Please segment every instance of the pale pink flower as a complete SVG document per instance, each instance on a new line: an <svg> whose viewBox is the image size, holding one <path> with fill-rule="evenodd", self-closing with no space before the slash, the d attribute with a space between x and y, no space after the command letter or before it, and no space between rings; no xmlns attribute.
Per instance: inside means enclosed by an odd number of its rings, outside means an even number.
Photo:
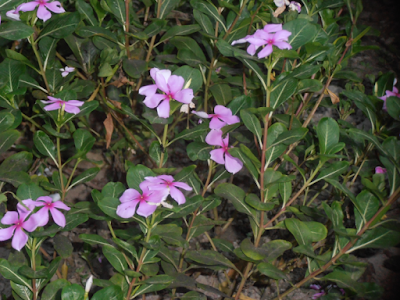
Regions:
<svg viewBox="0 0 400 300"><path fill-rule="evenodd" d="M296 12L301 13L301 4L295 1L291 1L289 5L289 9L293 10L294 11L298 11Z"/></svg>
<svg viewBox="0 0 400 300"><path fill-rule="evenodd" d="M161 191L150 190L149 186L153 184L145 180L139 186L142 191L142 195L141 193L134 189L127 189L122 195L119 199L122 204L118 206L116 211L117 215L123 218L129 218L133 216L135 212L139 215L147 218L149 216L154 213L157 207L168 195L168 191L165 190ZM135 208L139 205L138 209Z"/></svg>
<svg viewBox="0 0 400 300"><path fill-rule="evenodd" d="M189 185L183 182L175 182L173 177L169 175L160 175L156 177L145 177L145 181L149 182L148 188L151 190L162 191L168 194L180 205L186 202L185 196L183 194L178 188L184 189L185 190L190 191L193 189Z"/></svg>
<svg viewBox="0 0 400 300"><path fill-rule="evenodd" d="M274 0L274 2L277 7L281 7L285 5L286 6L290 4L291 3L287 0Z"/></svg>
<svg viewBox="0 0 400 300"><path fill-rule="evenodd" d="M55 13L64 13L65 11L60 2L59 1L49 2L51 0L37 0L22 4L18 6L17 10L25 12L28 11L32 11L36 9L36 7L38 7L37 14L37 18L38 18L44 21L44 22L51 18L51 14L50 11L54 12Z"/></svg>
<svg viewBox="0 0 400 300"><path fill-rule="evenodd" d="M60 209L68 211L71 209L61 201L60 201L59 197L53 201L52 197L48 196L43 196L36 199L36 207L43 207L38 211L34 215L38 221L38 226L43 226L47 224L49 220L49 216L48 212L50 212L55 223L61 227L65 227L66 222L64 214L58 210Z"/></svg>
<svg viewBox="0 0 400 300"><path fill-rule="evenodd" d="M34 231L38 226L36 218L32 216L27 220L26 219L29 215L32 208L31 206L28 211L25 209L21 211L18 206L18 212L12 211L7 212L1 220L1 223L5 225L13 225L7 228L0 229L0 241L4 241L10 239L13 235L12 242L12 246L15 250L20 251L24 247L28 240L28 236L23 229L28 230L26 231L30 232Z"/></svg>
<svg viewBox="0 0 400 300"><path fill-rule="evenodd" d="M387 170L386 169L379 166L375 168L375 173L378 174L382 174L387 173Z"/></svg>
<svg viewBox="0 0 400 300"><path fill-rule="evenodd" d="M226 125L231 125L237 123L241 122L240 121L239 117L235 115L232 115L232 111L228 108L225 107L221 105L217 105L214 109L214 114L208 114L204 112L200 112L192 111L192 113L202 118L211 118L210 124L209 125L210 129L219 129L225 126Z"/></svg>
<svg viewBox="0 0 400 300"><path fill-rule="evenodd" d="M190 104L194 96L192 89L183 89L185 82L183 76L171 75L171 70L159 70L158 68L154 68L149 71L151 76L155 82L155 84L147 86L141 87L139 90L139 94L146 96L144 103L147 107L152 108L157 108L158 116L162 118L168 118L170 114L170 101L173 100L186 104ZM157 89L161 90L165 94L157 94Z"/></svg>
<svg viewBox="0 0 400 300"><path fill-rule="evenodd" d="M386 103L387 97L391 97L392 96L400 98L400 94L398 89L394 86L393 85L393 89L392 91L386 90L386 94L383 96L378 98L384 101L384 103L382 109L386 111L387 110ZM397 79L395 79L394 84L395 85L397 83Z"/></svg>
<svg viewBox="0 0 400 300"><path fill-rule="evenodd" d="M321 286L316 284L312 284L311 283L310 288L316 290L320 290L321 288Z"/></svg>
<svg viewBox="0 0 400 300"><path fill-rule="evenodd" d="M6 11L6 16L10 19L11 19L15 20L20 21L19 11L17 7L15 10L11 10L7 12Z"/></svg>
<svg viewBox="0 0 400 300"><path fill-rule="evenodd" d="M75 69L74 67L70 67L66 66L65 68L60 68L60 70L62 73L62 77L66 77L69 73L73 72Z"/></svg>
<svg viewBox="0 0 400 300"><path fill-rule="evenodd" d="M249 35L242 39L237 40L232 42L232 45L248 42L250 44L246 51L251 55L254 55L259 47L265 46L258 54L258 58L263 58L268 56L274 51L272 46L276 46L280 49L292 49L291 45L287 42L291 32L282 29L282 24L266 24L262 30L257 30L253 35Z"/></svg>
<svg viewBox="0 0 400 300"><path fill-rule="evenodd" d="M64 105L64 110L69 113L76 114L78 114L80 111L79 107L83 105L84 103L83 101L73 100L65 101L58 98L54 98L50 96L46 97L50 100L47 101L43 100L41 100L42 103L49 104L43 108L47 111L57 110L63 107Z"/></svg>
<svg viewBox="0 0 400 300"><path fill-rule="evenodd" d="M314 294L312 297L313 300L314 298L314 300L319 298L325 295L326 293L326 292L322 290L322 291L319 292Z"/></svg>
<svg viewBox="0 0 400 300"><path fill-rule="evenodd" d="M227 171L234 174L241 170L243 164L241 160L237 158L232 156L228 151L229 147L228 142L229 144L229 134L227 134L226 138L222 139L222 130L212 130L207 136L205 140L207 144L216 146L220 146L222 148L215 149L210 151L211 159L216 162L220 164L224 164Z"/></svg>

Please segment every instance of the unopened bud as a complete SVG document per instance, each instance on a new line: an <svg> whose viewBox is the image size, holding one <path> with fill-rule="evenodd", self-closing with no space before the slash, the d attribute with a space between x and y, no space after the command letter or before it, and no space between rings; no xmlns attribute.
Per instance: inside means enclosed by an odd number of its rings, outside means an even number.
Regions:
<svg viewBox="0 0 400 300"><path fill-rule="evenodd" d="M88 293L90 292L91 287L93 283L93 275L90 275L90 276L86 282L85 288L85 292Z"/></svg>

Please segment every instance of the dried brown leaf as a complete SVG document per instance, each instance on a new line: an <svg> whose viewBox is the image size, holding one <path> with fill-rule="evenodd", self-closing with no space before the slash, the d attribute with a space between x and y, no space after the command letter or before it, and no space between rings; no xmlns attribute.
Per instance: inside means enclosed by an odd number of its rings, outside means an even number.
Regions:
<svg viewBox="0 0 400 300"><path fill-rule="evenodd" d="M114 128L112 115L109 113L108 113L106 118L103 123L105 127L106 131L106 148L108 149L110 145L111 141L112 135Z"/></svg>
<svg viewBox="0 0 400 300"><path fill-rule="evenodd" d="M331 99L332 104L336 104L340 102L340 100L338 96L327 88L326 90L328 93Z"/></svg>

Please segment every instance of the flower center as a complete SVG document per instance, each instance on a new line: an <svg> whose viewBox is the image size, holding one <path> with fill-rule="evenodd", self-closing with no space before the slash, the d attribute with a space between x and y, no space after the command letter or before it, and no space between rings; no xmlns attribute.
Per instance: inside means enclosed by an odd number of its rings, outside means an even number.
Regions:
<svg viewBox="0 0 400 300"><path fill-rule="evenodd" d="M19 220L15 223L16 228L17 227L18 228L22 227L23 223L23 220L21 219Z"/></svg>
<svg viewBox="0 0 400 300"><path fill-rule="evenodd" d="M267 43L272 45L274 41L272 39L268 39L267 42Z"/></svg>
<svg viewBox="0 0 400 300"><path fill-rule="evenodd" d="M53 203L46 203L45 206L50 209L53 208L54 204L53 206Z"/></svg>

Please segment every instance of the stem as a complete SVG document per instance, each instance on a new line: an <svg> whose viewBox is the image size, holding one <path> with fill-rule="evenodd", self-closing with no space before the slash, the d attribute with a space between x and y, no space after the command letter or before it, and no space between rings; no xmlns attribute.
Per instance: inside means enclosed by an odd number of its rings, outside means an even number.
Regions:
<svg viewBox="0 0 400 300"><path fill-rule="evenodd" d="M30 122L35 126L41 130L47 133L48 133L48 131L42 127L42 126L37 123L31 118L23 113L21 113L22 117Z"/></svg>
<svg viewBox="0 0 400 300"><path fill-rule="evenodd" d="M224 36L223 39L224 40L228 37L231 32L239 19L248 1L249 0L244 0L241 7L239 12L235 18L231 25Z"/></svg>
<svg viewBox="0 0 400 300"><path fill-rule="evenodd" d="M364 233L381 213L386 209L391 206L392 203L395 202L400 195L400 186L390 197L386 204L381 207L378 211L363 227L357 234L358 238L357 236L354 240L348 242L345 247L341 249L339 253L335 256L327 263L319 269L313 272L308 276L296 284L291 288L280 296L279 298L275 298L274 300L278 300L282 299L301 286L316 276L325 271L331 266L344 254L348 254L350 250L356 242Z"/></svg>
<svg viewBox="0 0 400 300"><path fill-rule="evenodd" d="M125 0L126 19L125 26L125 46L127 54L128 59L130 59L129 41L129 37L127 33L128 31L129 33L129 6L130 0Z"/></svg>
<svg viewBox="0 0 400 300"><path fill-rule="evenodd" d="M146 62L149 62L151 55L152 50L154 45L155 40L157 35L154 35L151 39L148 51L146 58ZM163 0L158 0L157 13L157 18L159 18L161 10L161 7Z"/></svg>
<svg viewBox="0 0 400 300"><path fill-rule="evenodd" d="M63 180L63 175L62 171L63 167L61 157L60 143L60 139L61 138L57 137L57 150L58 164L60 180L61 190L62 194L61 198L62 202L64 202L65 194L66 191ZM60 133L60 127L57 126L57 133Z"/></svg>
<svg viewBox="0 0 400 300"><path fill-rule="evenodd" d="M33 238L32 247L31 249L32 253L32 260L31 262L32 268L35 272L36 270L36 238ZM36 279L32 279L32 284L33 300L36 300L37 295L36 284Z"/></svg>
<svg viewBox="0 0 400 300"><path fill-rule="evenodd" d="M33 35L31 35L28 39L30 40L34 53L38 62L39 67L40 69L40 73L44 81L48 93L50 93L50 89L43 66L42 60L39 53L38 54L37 46L34 39Z"/></svg>
<svg viewBox="0 0 400 300"><path fill-rule="evenodd" d="M211 80L211 77L214 65L215 60L215 56L213 56L213 57L210 64L209 71L206 82L204 93L204 110L207 114L208 102L208 91Z"/></svg>
<svg viewBox="0 0 400 300"><path fill-rule="evenodd" d="M167 123L164 127L164 129L162 141L162 150L159 164L159 168L162 168L163 163L164 159L164 155L166 150L167 144L167 137L168 129L168 125Z"/></svg>
<svg viewBox="0 0 400 300"><path fill-rule="evenodd" d="M81 158L78 158L76 163L70 175L67 183L65 187L66 190L68 190L68 188L72 180L72 178L75 172L78 165L81 161Z"/></svg>
<svg viewBox="0 0 400 300"><path fill-rule="evenodd" d="M269 58L268 70L267 79L267 87L266 91L267 95L266 100L266 107L270 107L270 100L271 92L269 86L270 88L271 80L271 75L272 71L271 62L271 55Z"/></svg>

